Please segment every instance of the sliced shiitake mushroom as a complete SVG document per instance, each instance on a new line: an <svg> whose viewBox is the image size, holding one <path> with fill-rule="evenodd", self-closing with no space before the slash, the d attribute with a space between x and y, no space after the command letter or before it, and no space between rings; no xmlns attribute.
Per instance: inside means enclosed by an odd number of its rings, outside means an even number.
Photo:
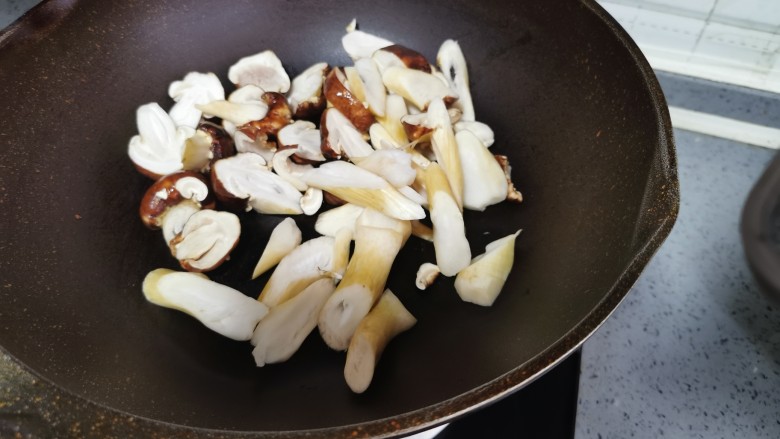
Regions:
<svg viewBox="0 0 780 439"><path fill-rule="evenodd" d="M270 50L267 50L254 55L242 58L238 62L231 66L228 72L228 79L233 83L240 87L250 84L258 87L267 92L271 92L286 93L290 87L290 79L283 67L281 62L274 52Z"/></svg>
<svg viewBox="0 0 780 439"><path fill-rule="evenodd" d="M325 107L326 101L323 92L323 83L330 69L327 63L322 62L313 65L294 78L287 98L294 118L312 121L317 121Z"/></svg>
<svg viewBox="0 0 780 439"><path fill-rule="evenodd" d="M267 92L262 95L262 99L268 106L268 111L264 118L259 120L251 121L244 125L238 127L238 129L256 142L261 138L270 146L276 147L277 134L280 129L292 123L292 114L290 108L284 95L274 92Z"/></svg>
<svg viewBox="0 0 780 439"><path fill-rule="evenodd" d="M351 91L345 86L346 78L343 71L339 68L333 68L326 78L324 85L324 95L328 102L350 120L350 121L360 133L367 133L369 128L375 121L374 116L364 103L355 97Z"/></svg>
<svg viewBox="0 0 780 439"><path fill-rule="evenodd" d="M394 44L380 49L381 52L387 52L393 54L400 60L402 64L411 69L419 70L427 73L431 73L431 66L427 59L420 53L412 49L398 44Z"/></svg>
<svg viewBox="0 0 780 439"><path fill-rule="evenodd" d="M241 229L239 219L235 214L228 212L220 212L212 210L202 210L193 214L187 221L182 231L169 242L172 255L178 259L182 268L188 271L197 272L205 272L215 269L225 261L238 242Z"/></svg>

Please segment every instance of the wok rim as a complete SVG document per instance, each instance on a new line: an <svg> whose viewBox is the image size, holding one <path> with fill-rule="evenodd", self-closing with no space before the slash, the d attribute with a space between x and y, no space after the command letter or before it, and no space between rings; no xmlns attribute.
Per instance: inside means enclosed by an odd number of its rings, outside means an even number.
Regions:
<svg viewBox="0 0 780 439"><path fill-rule="evenodd" d="M89 405L147 423L159 428L165 428L174 434L186 433L199 435L225 437L256 437L286 439L310 437L375 437L379 438L409 435L453 421L469 413L494 403L530 384L563 361L584 344L617 308L631 289L650 260L670 234L679 213L679 184L674 136L666 99L651 66L634 41L616 20L595 0L577 0L606 25L618 41L625 47L634 63L638 67L650 97L658 124L658 149L667 156L666 190L653 198L667 213L609 290L593 309L564 335L535 357L497 378L469 391L435 404L395 416L354 424L313 429L282 431L227 430L188 426L155 419L130 413L87 398L59 385L25 364L1 345L0 352L9 357L22 369L53 388ZM0 50L16 37L23 39L26 29L31 28L40 15L50 14L52 9L58 9L58 0L43 0L10 25L0 31Z"/></svg>

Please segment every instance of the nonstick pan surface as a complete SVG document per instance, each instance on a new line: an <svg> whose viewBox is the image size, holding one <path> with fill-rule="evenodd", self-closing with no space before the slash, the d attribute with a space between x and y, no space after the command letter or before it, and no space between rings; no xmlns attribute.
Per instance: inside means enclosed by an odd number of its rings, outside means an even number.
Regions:
<svg viewBox="0 0 780 439"><path fill-rule="evenodd" d="M677 214L679 196L673 140L665 101L650 67L621 28L594 1L461 1L324 2L304 1L220 2L56 0L43 3L0 35L0 102L2 106L0 196L2 235L0 258L0 346L37 375L85 399L167 429L176 424L196 431L250 432L276 437L402 434L445 421L493 401L530 382L581 344L614 310L671 229ZM395 264L389 285L418 319L418 325L389 344L370 388L364 395L352 394L343 381L344 354L328 350L315 331L289 362L256 369L248 345L219 337L188 316L146 303L139 286L146 272L159 267L177 268L158 233L145 229L136 215L139 200L151 181L136 172L126 154L127 141L136 132L134 111L140 104L155 101L168 109L167 85L190 71L212 71L225 79L228 67L239 58L270 48L276 52L292 77L317 61L348 64L339 39L354 16L362 29L415 49L433 59L442 40L457 39L468 60L477 118L493 127L497 139L492 151L510 156L516 186L525 194L521 205L503 203L482 213L466 212L466 223L474 255L482 252L486 243L522 228L516 250L515 267L495 305L486 309L459 301L451 279L441 279L423 293L414 287L414 274L421 262L434 261L432 245L411 238ZM241 215L244 232L232 259L210 277L255 297L267 278L247 280L278 216ZM305 238L313 237L313 218L298 217Z"/></svg>

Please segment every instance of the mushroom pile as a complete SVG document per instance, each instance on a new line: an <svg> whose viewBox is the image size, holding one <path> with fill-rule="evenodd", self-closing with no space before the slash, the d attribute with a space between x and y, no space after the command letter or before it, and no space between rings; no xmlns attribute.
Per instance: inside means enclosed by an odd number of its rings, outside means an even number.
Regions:
<svg viewBox="0 0 780 439"><path fill-rule="evenodd" d="M227 95L216 74L192 72L170 85L168 92L175 103L168 113L154 102L137 108L138 134L129 141L128 154L139 172L154 179L139 207L143 223L153 229L161 229L167 247L185 271L179 272L160 268L147 274L142 291L150 302L188 313L213 330L231 339L251 341L257 367L290 359L315 327L329 348L347 352L344 374L348 387L359 394L367 389L382 351L391 338L415 325L416 319L386 285L395 258L409 238L431 241L436 260L421 264L414 281L423 290L440 276L455 277L454 287L461 300L488 307L495 302L513 266L515 241L519 231L488 244L484 253L472 258L462 210L480 211L505 200L518 202L523 199L512 183L507 157L492 154L493 130L475 118L466 61L458 43L449 39L440 46L434 66L419 52L357 29L353 20L341 42L354 65L337 67L318 61L291 80L277 55L271 49L241 59L229 68L227 76L236 89ZM252 274L252 280L273 269L256 300L203 275L228 260L242 233L238 213L252 210L260 214L287 216L274 228ZM317 215L315 229L321 236L305 241L292 215Z"/></svg>

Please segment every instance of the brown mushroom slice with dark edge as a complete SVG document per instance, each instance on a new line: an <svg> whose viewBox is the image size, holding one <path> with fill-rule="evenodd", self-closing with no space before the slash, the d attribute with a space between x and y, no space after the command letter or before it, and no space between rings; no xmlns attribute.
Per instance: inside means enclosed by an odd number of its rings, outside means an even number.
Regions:
<svg viewBox="0 0 780 439"><path fill-rule="evenodd" d="M347 87L356 97L359 100L365 102L371 112L378 117L385 116L386 100L387 93L383 83L381 74L373 60L369 58L362 58L355 61L354 67L344 67L344 71L346 79Z"/></svg>
<svg viewBox="0 0 780 439"><path fill-rule="evenodd" d="M235 147L233 139L220 127L212 122L205 121L200 123L194 135L187 140L183 157L183 164L185 169L194 170L205 173L210 171L211 164L217 160L235 155Z"/></svg>
<svg viewBox="0 0 780 439"><path fill-rule="evenodd" d="M287 98L294 118L308 120L313 122L319 120L321 113L325 108L326 102L323 92L323 86L325 78L330 70L330 68L327 63L322 62L313 65L305 70L293 79Z"/></svg>
<svg viewBox="0 0 780 439"><path fill-rule="evenodd" d="M378 52L387 52L396 56L404 66L408 68L422 71L427 73L431 73L431 66L427 59L420 53L414 50L404 46L396 44L381 48ZM377 56L375 53L373 56Z"/></svg>
<svg viewBox="0 0 780 439"><path fill-rule="evenodd" d="M330 108L325 110L321 121L320 130L322 140L321 149L324 156L337 159L344 157L350 158L367 156L373 152L372 146L365 141L361 134L347 117L336 108Z"/></svg>
<svg viewBox="0 0 780 439"><path fill-rule="evenodd" d="M193 214L187 221L181 232L170 241L171 254L179 260L180 264L185 270L195 272L204 272L213 270L223 263L237 244L240 236L241 228L239 220L235 214L228 212L220 212L212 210L202 210Z"/></svg>
<svg viewBox="0 0 780 439"><path fill-rule="evenodd" d="M264 143L268 149L277 149L277 135L279 130L292 123L292 114L290 108L284 95L274 92L266 92L260 97L268 105L268 112L262 119L251 121L243 125L238 126L237 129L245 134L256 143Z"/></svg>
<svg viewBox="0 0 780 439"><path fill-rule="evenodd" d="M506 199L508 192L507 180L503 170L493 155L472 132L464 130L456 133L455 137L463 173L463 207L471 210L484 211L487 206L496 204Z"/></svg>
<svg viewBox="0 0 780 439"><path fill-rule="evenodd" d="M507 192L506 200L511 202L518 203L522 202L523 200L522 194L517 190L513 183L511 178L511 174L512 168L509 162L508 157L504 155L500 155L496 154L494 156L504 172L507 182L508 187Z"/></svg>
<svg viewBox="0 0 780 439"><path fill-rule="evenodd" d="M228 79L239 87L250 85L254 85L267 92L271 92L286 93L290 87L290 79L283 67L281 62L274 52L270 50L267 50L254 55L242 58L228 69Z"/></svg>
<svg viewBox="0 0 780 439"><path fill-rule="evenodd" d="M215 194L220 201L234 208L253 209L259 213L272 214L302 214L300 203L301 193L291 184L267 168L264 159L258 155L250 153L240 153L235 156L217 161L212 167L211 178Z"/></svg>
<svg viewBox="0 0 780 439"><path fill-rule="evenodd" d="M324 85L324 95L328 102L350 120L350 121L361 134L367 133L370 126L375 122L375 118L369 109L365 106L361 100L357 99L349 89L345 86L346 78L341 68L333 68L326 78Z"/></svg>
<svg viewBox="0 0 780 439"><path fill-rule="evenodd" d="M142 222L151 229L162 229L164 239L167 245L183 229L188 219L202 208L210 209L214 207L214 198L210 192L207 181L201 174L190 171L181 171L164 176L148 188L140 204L139 213Z"/></svg>

